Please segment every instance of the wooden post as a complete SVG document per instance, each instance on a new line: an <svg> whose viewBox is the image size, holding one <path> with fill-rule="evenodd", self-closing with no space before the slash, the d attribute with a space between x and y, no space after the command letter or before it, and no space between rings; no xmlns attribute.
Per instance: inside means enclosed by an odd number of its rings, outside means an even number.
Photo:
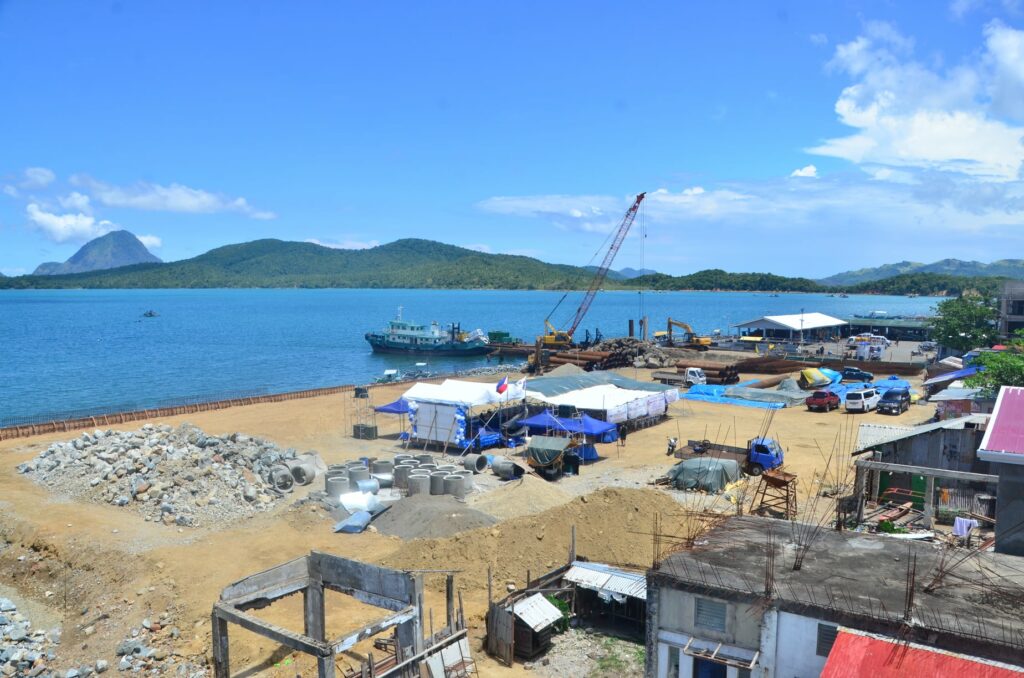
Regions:
<svg viewBox="0 0 1024 678"><path fill-rule="evenodd" d="M304 612L304 634L309 637L321 642L326 641L325 624L325 613L324 590L322 581L318 572L316 577L311 577L308 585L303 590Z"/></svg>
<svg viewBox="0 0 1024 678"><path fill-rule="evenodd" d="M569 553L569 560L568 564L571 565L576 559L576 526L572 524L571 529L571 535Z"/></svg>
<svg viewBox="0 0 1024 678"><path fill-rule="evenodd" d="M449 632L454 632L455 628L454 601L454 574L449 573L446 577L446 619Z"/></svg>
<svg viewBox="0 0 1024 678"><path fill-rule="evenodd" d="M228 624L226 620L222 619L214 612L211 616L213 653L214 661L214 672L215 678L230 678L229 644L228 629Z"/></svg>
<svg viewBox="0 0 1024 678"><path fill-rule="evenodd" d="M487 583L488 601L489 604L493 602L492 583L492 569L490 565L488 565Z"/></svg>
<svg viewBox="0 0 1024 678"><path fill-rule="evenodd" d="M318 678L335 678L335 659L333 653L329 654L329 655L317 657L318 673Z"/></svg>

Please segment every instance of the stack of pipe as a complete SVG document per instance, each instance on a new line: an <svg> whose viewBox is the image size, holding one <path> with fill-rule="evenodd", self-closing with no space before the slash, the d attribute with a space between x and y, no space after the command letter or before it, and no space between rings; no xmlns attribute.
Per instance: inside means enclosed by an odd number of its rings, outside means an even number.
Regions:
<svg viewBox="0 0 1024 678"><path fill-rule="evenodd" d="M687 368L698 368L702 369L707 379L707 384L722 385L734 384L739 382L739 371L734 364L706 361L692 360L690 361L681 361L676 363L677 372L681 375L685 375Z"/></svg>

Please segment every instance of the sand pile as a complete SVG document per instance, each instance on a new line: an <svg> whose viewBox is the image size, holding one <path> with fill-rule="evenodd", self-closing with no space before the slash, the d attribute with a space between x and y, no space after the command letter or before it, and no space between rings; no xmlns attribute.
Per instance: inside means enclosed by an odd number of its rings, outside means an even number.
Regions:
<svg viewBox="0 0 1024 678"><path fill-rule="evenodd" d="M488 564L492 566L496 585L501 586L507 579L522 583L527 567L535 575L567 562L571 526L577 528L577 553L593 560L647 566L652 559L652 521L655 513L661 513L666 530L673 514L680 513L680 507L670 496L656 490L607 488L538 514L517 518L492 527L476 529L443 539L425 539L408 543L386 559L383 564L401 569L429 569L460 568L463 582L477 582L485 587Z"/></svg>
<svg viewBox="0 0 1024 678"><path fill-rule="evenodd" d="M403 540L446 537L472 529L493 525L497 521L494 517L470 507L451 496L414 495L397 502L373 521L373 525L380 533L401 537Z"/></svg>
<svg viewBox="0 0 1024 678"><path fill-rule="evenodd" d="M570 501L575 496L561 489L558 485L535 476L525 475L519 480L504 482L494 489L482 494L470 496L469 503L472 507L503 520L541 512L560 506Z"/></svg>

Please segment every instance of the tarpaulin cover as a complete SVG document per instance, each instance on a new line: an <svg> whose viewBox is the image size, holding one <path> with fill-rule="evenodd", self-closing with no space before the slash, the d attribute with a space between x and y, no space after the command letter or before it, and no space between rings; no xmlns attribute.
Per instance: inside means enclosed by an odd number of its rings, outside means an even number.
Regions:
<svg viewBox="0 0 1024 678"><path fill-rule="evenodd" d="M531 438L527 450L527 454L533 466L548 466L558 460L570 443L570 439L550 436L542 436L538 435Z"/></svg>
<svg viewBox="0 0 1024 678"><path fill-rule="evenodd" d="M1022 674L1019 669L978 658L929 648L915 644L840 630L821 674L822 678L858 678L866 675L875 678L932 678L938 676L958 676L976 678L1021 678Z"/></svg>
<svg viewBox="0 0 1024 678"><path fill-rule="evenodd" d="M778 403L785 407L800 405L806 400L807 393L799 388L795 381L787 378L774 389L761 389L733 386L726 389L724 396L758 402Z"/></svg>
<svg viewBox="0 0 1024 678"><path fill-rule="evenodd" d="M334 527L334 532L351 533L362 533L373 517L368 511L357 511L346 519L337 523Z"/></svg>
<svg viewBox="0 0 1024 678"><path fill-rule="evenodd" d="M832 383L830 378L824 374L817 368L807 368L802 370L801 369L799 382L802 387L806 389L812 389L821 387Z"/></svg>
<svg viewBox="0 0 1024 678"><path fill-rule="evenodd" d="M394 414L407 414L410 410L408 401L403 398L399 398L399 399L391 403L374 408L376 412Z"/></svg>
<svg viewBox="0 0 1024 678"><path fill-rule="evenodd" d="M923 385L928 386L936 384L948 382L966 378L972 376L978 372L984 370L984 367L969 367L943 374L924 381Z"/></svg>
<svg viewBox="0 0 1024 678"><path fill-rule="evenodd" d="M702 490L710 492L722 492L727 484L740 479L740 471L738 462L730 459L718 459L710 457L702 457L682 461L673 466L667 474L675 488L685 490Z"/></svg>
<svg viewBox="0 0 1024 678"><path fill-rule="evenodd" d="M590 387L610 384L622 389L637 391L658 392L664 392L676 390L673 386L634 380L609 371L596 371L554 376L547 376L530 379L526 385L527 395L539 399L562 395Z"/></svg>
<svg viewBox="0 0 1024 678"><path fill-rule="evenodd" d="M695 385L686 392L680 395L680 399L701 401L722 404L728 404L766 409L779 409L783 407L783 403L754 401L741 398L727 397L725 393L727 387L719 385Z"/></svg>

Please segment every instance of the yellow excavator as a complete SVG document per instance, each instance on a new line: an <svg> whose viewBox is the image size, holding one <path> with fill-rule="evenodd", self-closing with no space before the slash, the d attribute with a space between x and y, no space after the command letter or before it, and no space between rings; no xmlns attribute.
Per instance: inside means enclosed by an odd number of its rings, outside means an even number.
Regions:
<svg viewBox="0 0 1024 678"><path fill-rule="evenodd" d="M550 321L551 316L565 298L564 294L545 321L546 333L536 338L542 348L556 350L566 349L572 345L574 335L591 305L598 291L605 280L611 265L627 234L636 216L638 210L646 194L639 193L627 211L620 224L600 266L596 272L582 300L568 329L564 330L557 329Z"/></svg>
<svg viewBox="0 0 1024 678"><path fill-rule="evenodd" d="M684 331L684 339L685 343L680 343L679 347L692 349L702 351L706 351L712 346L712 338L708 336L703 336L697 335L691 326L684 322L668 318L667 325L667 346L676 346L673 337L673 326Z"/></svg>

